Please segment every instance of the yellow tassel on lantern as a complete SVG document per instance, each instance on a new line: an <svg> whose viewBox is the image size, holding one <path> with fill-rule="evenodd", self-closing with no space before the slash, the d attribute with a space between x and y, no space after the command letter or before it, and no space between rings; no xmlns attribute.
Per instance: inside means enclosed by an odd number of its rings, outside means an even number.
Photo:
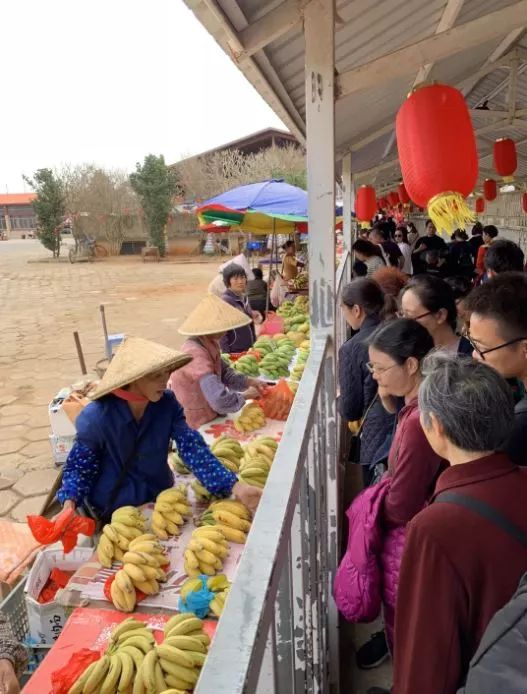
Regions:
<svg viewBox="0 0 527 694"><path fill-rule="evenodd" d="M369 221L362 221L359 223L361 229L369 229L371 225Z"/></svg>
<svg viewBox="0 0 527 694"><path fill-rule="evenodd" d="M443 230L451 234L455 229L465 229L466 225L475 222L476 218L473 212L468 206L464 198L460 193L449 191L450 192L441 193L433 197L428 204L428 214L434 225L438 231Z"/></svg>

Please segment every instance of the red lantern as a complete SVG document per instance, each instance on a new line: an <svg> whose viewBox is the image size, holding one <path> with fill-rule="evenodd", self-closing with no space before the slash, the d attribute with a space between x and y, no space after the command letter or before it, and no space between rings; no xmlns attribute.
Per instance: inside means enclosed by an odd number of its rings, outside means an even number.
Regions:
<svg viewBox="0 0 527 694"><path fill-rule="evenodd" d="M372 219L375 215L377 211L377 204L375 190L372 186L364 185L358 189L355 200L355 210L356 216L362 226L366 228L370 225Z"/></svg>
<svg viewBox="0 0 527 694"><path fill-rule="evenodd" d="M379 209L384 210L389 206L386 197L381 197L378 202L379 205Z"/></svg>
<svg viewBox="0 0 527 694"><path fill-rule="evenodd" d="M513 140L509 138L498 139L494 144L493 152L494 160L494 165L497 172L507 182L511 182L517 167L517 163L516 146Z"/></svg>
<svg viewBox="0 0 527 694"><path fill-rule="evenodd" d="M399 203L400 202L398 193L394 191L392 191L388 193L387 198L389 205L393 208L395 208Z"/></svg>
<svg viewBox="0 0 527 694"><path fill-rule="evenodd" d="M398 187L398 196L400 200L400 202L404 205L406 205L410 203L410 198L408 194L405 186L404 183L400 183Z"/></svg>
<svg viewBox="0 0 527 694"><path fill-rule="evenodd" d="M475 209L477 214L481 214L484 212L485 208L485 199L481 197L478 197L475 202Z"/></svg>
<svg viewBox="0 0 527 694"><path fill-rule="evenodd" d="M474 188L478 175L478 157L475 137L470 116L463 96L460 91L447 85L435 84L422 87L413 92L399 110L396 120L397 145L404 184L411 199L419 206L428 208L429 214L437 229L451 230L465 227L466 223L473 221L473 214L464 199Z"/></svg>
<svg viewBox="0 0 527 694"><path fill-rule="evenodd" d="M497 195L497 185L495 180L491 179L485 179L483 186L484 196L485 200L492 201L496 199Z"/></svg>
<svg viewBox="0 0 527 694"><path fill-rule="evenodd" d="M527 192L525 192L522 197L522 207L524 212L527 213Z"/></svg>

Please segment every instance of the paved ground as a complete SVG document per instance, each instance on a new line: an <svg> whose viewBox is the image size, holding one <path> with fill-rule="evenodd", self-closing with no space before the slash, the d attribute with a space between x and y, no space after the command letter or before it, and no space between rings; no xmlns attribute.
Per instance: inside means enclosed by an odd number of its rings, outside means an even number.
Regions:
<svg viewBox="0 0 527 694"><path fill-rule="evenodd" d="M183 340L177 331L178 325L201 298L216 270L217 262L189 263L179 262L143 263L137 257L112 259L72 265L67 262L43 262L49 255L36 240L11 240L0 244L0 515L23 521L28 513L38 512L57 475L48 438L50 431L47 404L60 388L82 378L72 335L74 329L79 332L89 372L92 377L95 363L104 357L104 344L98 305L105 303L109 331L138 335L177 347Z"/></svg>

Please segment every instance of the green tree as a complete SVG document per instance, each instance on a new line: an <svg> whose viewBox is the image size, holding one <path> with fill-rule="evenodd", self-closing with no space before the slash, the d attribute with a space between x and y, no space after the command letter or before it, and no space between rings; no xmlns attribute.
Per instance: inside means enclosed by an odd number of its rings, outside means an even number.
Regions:
<svg viewBox="0 0 527 694"><path fill-rule="evenodd" d="M143 164L136 163L136 172L130 175L130 182L132 187L139 199L144 213L151 243L159 249L160 255L164 256L166 251L164 230L173 206L173 197L179 190L177 174L167 166L162 155L158 156L150 154L145 157Z"/></svg>
<svg viewBox="0 0 527 694"><path fill-rule="evenodd" d="M39 227L37 234L40 241L48 250L52 251L54 257L59 257L61 237L58 228L64 219L65 211L65 196L61 180L49 169L38 169L32 178L24 176L24 180L29 184L36 193L37 197L33 204Z"/></svg>

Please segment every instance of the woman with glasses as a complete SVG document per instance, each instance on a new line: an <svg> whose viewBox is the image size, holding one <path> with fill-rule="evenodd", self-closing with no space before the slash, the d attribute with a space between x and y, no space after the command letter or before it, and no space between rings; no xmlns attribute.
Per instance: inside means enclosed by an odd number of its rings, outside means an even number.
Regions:
<svg viewBox="0 0 527 694"><path fill-rule="evenodd" d="M467 340L456 333L457 323L457 310L453 290L442 278L428 275L420 275L411 279L402 292L400 301L401 305L399 316L417 321L427 329L433 338L435 347L451 352L463 354L470 354L472 349Z"/></svg>
<svg viewBox="0 0 527 694"><path fill-rule="evenodd" d="M368 278L357 278L344 287L342 294L342 310L347 323L356 333L339 350L339 390L338 407L340 415L349 422L362 421L360 436L360 454L352 462L360 463L363 471L363 480L366 487L371 482L372 472L369 467L376 452L393 428L393 414L387 413L377 396L377 385L367 367L368 357L367 340L382 322L385 297L382 290L376 282Z"/></svg>
<svg viewBox="0 0 527 694"><path fill-rule="evenodd" d="M403 549L406 524L425 506L433 491L435 482L445 463L432 449L420 425L417 395L422 378L421 363L434 346L432 337L425 327L413 320L399 319L384 324L369 339L369 369L378 387L379 396L387 408L393 411L394 398L402 399L405 403L398 413L395 431L388 457L388 468L389 488L385 494L380 517L382 537L382 547L380 551L380 562L382 573L382 591L384 619L388 646L393 650L393 632L399 568ZM380 635L375 633L371 643L363 647L373 649L375 639L379 650Z"/></svg>
<svg viewBox="0 0 527 694"><path fill-rule="evenodd" d="M403 225L399 225L395 231L394 238L401 252L404 259L404 263L401 269L404 274L412 275L412 250L408 240L408 235L407 228Z"/></svg>

